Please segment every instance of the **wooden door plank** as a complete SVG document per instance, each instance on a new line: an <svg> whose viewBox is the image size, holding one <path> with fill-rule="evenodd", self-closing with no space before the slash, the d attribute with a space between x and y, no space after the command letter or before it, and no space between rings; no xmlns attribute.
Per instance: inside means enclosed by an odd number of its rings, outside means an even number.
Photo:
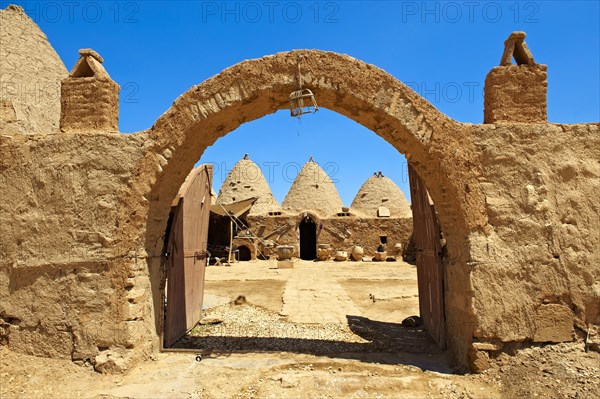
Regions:
<svg viewBox="0 0 600 399"><path fill-rule="evenodd" d="M430 202L430 198L423 181L416 173L410 164L409 167L409 175L412 205L414 230L413 234L416 252L418 286L419 292L419 306L422 319L426 328L432 337L440 347L445 348L445 318L443 298L443 266L441 258L440 229L434 207Z"/></svg>
<svg viewBox="0 0 600 399"><path fill-rule="evenodd" d="M170 255L167 265L167 301L164 334L164 342L166 347L172 346L178 339L195 326L202 316L202 307L205 269L207 261L206 253L208 234L208 226L211 200L210 195L210 190L212 178L212 165L203 165L193 171L180 190L179 198L175 207L172 226L169 235L168 251Z"/></svg>
<svg viewBox="0 0 600 399"><path fill-rule="evenodd" d="M178 205L174 211L173 220L169 237L168 253L170 254L167 263L167 275L166 314L164 332L164 336L165 346L171 346L181 335L181 331L186 329L185 316L185 299L182 288L185 283L184 272L184 256L183 249L181 245L183 241L183 208Z"/></svg>
<svg viewBox="0 0 600 399"><path fill-rule="evenodd" d="M203 165L188 188L183 198L184 214L184 246L186 253L190 255L185 258L185 289L186 325L188 330L194 327L202 315L203 292L205 269L207 261L206 252L207 247L209 215L211 203L210 196L210 188L212 177L212 165Z"/></svg>

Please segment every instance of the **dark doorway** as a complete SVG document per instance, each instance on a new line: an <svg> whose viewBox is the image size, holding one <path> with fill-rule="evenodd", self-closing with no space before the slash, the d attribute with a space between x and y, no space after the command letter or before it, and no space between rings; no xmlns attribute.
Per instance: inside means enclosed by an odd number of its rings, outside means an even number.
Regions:
<svg viewBox="0 0 600 399"><path fill-rule="evenodd" d="M299 228L300 232L300 258L304 260L312 260L316 259L317 252L316 249L316 225L314 221L309 217L305 217L300 224Z"/></svg>
<svg viewBox="0 0 600 399"><path fill-rule="evenodd" d="M239 248L238 246L239 254L239 261L250 261L251 259L251 252L249 248L245 246L240 246Z"/></svg>

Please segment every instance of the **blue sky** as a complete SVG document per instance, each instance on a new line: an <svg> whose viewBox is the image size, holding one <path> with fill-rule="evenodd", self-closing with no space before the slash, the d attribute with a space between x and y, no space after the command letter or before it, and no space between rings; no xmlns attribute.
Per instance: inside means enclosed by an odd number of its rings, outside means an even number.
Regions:
<svg viewBox="0 0 600 399"><path fill-rule="evenodd" d="M78 48L92 47L104 57L106 69L121 86L120 130L124 132L133 132L149 128L177 97L194 85L243 60L294 49L313 48L345 53L382 68L417 91L443 112L458 121L481 123L483 118L483 82L488 71L499 63L504 41L513 30L527 31L527 42L537 62L548 65L548 115L551 122L572 123L600 121L600 10L598 1L321 1L251 1L233 2L211 1L2 1L2 8L11 3L20 4L40 26L69 69L75 64ZM216 163L215 190L238 159L246 153L264 169L276 199L282 201L299 167L312 155L333 176L345 205L349 205L363 181L378 169L394 180L408 196L405 158L378 136L352 121L331 111L323 110L298 122L283 111L246 124L218 141L203 154L201 161Z"/></svg>

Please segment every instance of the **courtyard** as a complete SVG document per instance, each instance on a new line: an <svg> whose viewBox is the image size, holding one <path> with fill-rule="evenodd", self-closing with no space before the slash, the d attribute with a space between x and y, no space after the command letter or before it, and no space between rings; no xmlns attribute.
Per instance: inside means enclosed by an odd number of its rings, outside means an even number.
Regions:
<svg viewBox="0 0 600 399"><path fill-rule="evenodd" d="M441 20L442 3L386 2L285 2L285 11L247 17L255 2L84 2L82 10L96 9L96 18L75 11L79 4L16 0L0 9L0 398L218 398L377 397L402 398L599 398L600 394L600 244L599 216L600 160L598 2L488 2L481 8L498 10L496 22L470 8L456 21ZM563 55L566 47L577 52L579 63ZM224 266L233 254L243 261Z"/></svg>
<svg viewBox="0 0 600 399"><path fill-rule="evenodd" d="M277 261L236 262L230 266L208 267L206 273L203 321L175 345L176 348L193 348L207 352L253 351L257 352L272 351L318 354L336 357L354 357L358 354L385 353L391 363L403 363L403 356L422 354L422 366L450 372L443 355L420 324L402 325L402 320L419 314L416 267L404 262L317 262L298 260L293 263L293 268L277 268ZM399 356L395 362L392 356Z"/></svg>
<svg viewBox="0 0 600 399"><path fill-rule="evenodd" d="M418 313L416 267L404 262L314 262L298 260L291 269L276 269L277 261L236 262L229 266L209 266L206 271L203 320L221 323L201 323L169 351L152 355L152 361L141 364L123 375L98 374L90 367L80 367L69 360L40 358L11 352L2 347L0 354L0 393L1 397L160 398L295 398L300 397L333 398L337 397L426 398L582 397L591 398L600 394L600 374L597 366L598 352L585 353L578 343L570 343L523 350L512 356L500 355L492 368L480 374L460 375L450 366L445 355L420 327L401 326L405 318Z"/></svg>

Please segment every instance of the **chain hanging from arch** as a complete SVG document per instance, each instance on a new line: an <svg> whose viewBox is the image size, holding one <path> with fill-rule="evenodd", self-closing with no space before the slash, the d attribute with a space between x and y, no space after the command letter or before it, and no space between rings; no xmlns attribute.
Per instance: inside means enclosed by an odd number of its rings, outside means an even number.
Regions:
<svg viewBox="0 0 600 399"><path fill-rule="evenodd" d="M310 89L302 89L302 78L300 68L301 56L297 55L297 77L299 88L299 90L292 92L289 97L291 116L300 119L302 115L309 114L317 112L319 108L316 102L314 95Z"/></svg>

